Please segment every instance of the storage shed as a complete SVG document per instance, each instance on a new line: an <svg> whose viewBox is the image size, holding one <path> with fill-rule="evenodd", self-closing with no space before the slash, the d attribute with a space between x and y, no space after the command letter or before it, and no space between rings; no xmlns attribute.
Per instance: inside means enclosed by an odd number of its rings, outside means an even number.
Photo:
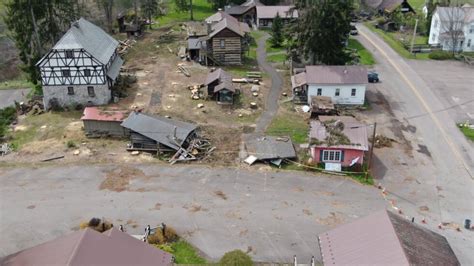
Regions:
<svg viewBox="0 0 474 266"><path fill-rule="evenodd" d="M119 137L126 137L128 134L128 130L122 127L121 124L127 115L127 111L115 110L106 110L101 108L95 107L86 107L84 110L83 115L80 119L83 121L85 134L89 137L100 137L104 136Z"/></svg>

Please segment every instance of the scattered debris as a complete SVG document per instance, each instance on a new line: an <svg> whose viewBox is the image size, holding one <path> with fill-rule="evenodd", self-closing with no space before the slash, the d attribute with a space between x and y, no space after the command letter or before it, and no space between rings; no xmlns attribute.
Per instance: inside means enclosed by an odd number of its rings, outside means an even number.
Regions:
<svg viewBox="0 0 474 266"><path fill-rule="evenodd" d="M9 144L7 143L5 143L0 145L0 154L1 156L8 155L12 150Z"/></svg>
<svg viewBox="0 0 474 266"><path fill-rule="evenodd" d="M280 166L284 159L296 158L296 152L294 148L293 144L289 137L258 136L255 136L245 141L245 145L247 152L249 156L245 161L249 165L253 164L257 160L269 162L277 166Z"/></svg>
<svg viewBox="0 0 474 266"><path fill-rule="evenodd" d="M131 154L132 156L136 156L140 154L140 151L132 151Z"/></svg>
<svg viewBox="0 0 474 266"><path fill-rule="evenodd" d="M251 92L259 92L260 88L259 89L259 85L252 85L251 88Z"/></svg>
<svg viewBox="0 0 474 266"><path fill-rule="evenodd" d="M50 161L61 159L65 157L64 155L60 155L62 156L57 156L41 160L41 162L45 162Z"/></svg>
<svg viewBox="0 0 474 266"><path fill-rule="evenodd" d="M227 197L225 193L220 190L216 191L214 191L214 194L219 197L223 199L223 200L227 200Z"/></svg>
<svg viewBox="0 0 474 266"><path fill-rule="evenodd" d="M130 48L136 43L136 40L128 39L124 40L126 41L119 41L118 53L121 55L123 55L127 53Z"/></svg>
<svg viewBox="0 0 474 266"><path fill-rule="evenodd" d="M247 78L252 79L262 80L262 73L260 72L247 72L246 74Z"/></svg>
<svg viewBox="0 0 474 266"><path fill-rule="evenodd" d="M186 57L186 47L182 46L180 46L178 52L178 56L183 59L184 58Z"/></svg>
<svg viewBox="0 0 474 266"><path fill-rule="evenodd" d="M177 69L178 67L179 72L183 73L186 77L190 77L191 75L187 69L181 64L178 64Z"/></svg>
<svg viewBox="0 0 474 266"><path fill-rule="evenodd" d="M387 137L383 135L377 134L376 134L375 138L375 142L374 146L375 148L392 147L392 142L395 142L395 140ZM371 138L368 140L372 141L372 138Z"/></svg>
<svg viewBox="0 0 474 266"><path fill-rule="evenodd" d="M78 150L74 150L73 153L73 155L77 155L76 156L80 154L80 150L76 149Z"/></svg>
<svg viewBox="0 0 474 266"><path fill-rule="evenodd" d="M258 109L256 108L258 107L256 102L250 102L250 108L254 109Z"/></svg>
<svg viewBox="0 0 474 266"><path fill-rule="evenodd" d="M21 102L19 103L15 103L20 115L25 115L23 114L32 115L38 115L43 113L44 111L44 106L42 100L43 99L31 99L27 103Z"/></svg>

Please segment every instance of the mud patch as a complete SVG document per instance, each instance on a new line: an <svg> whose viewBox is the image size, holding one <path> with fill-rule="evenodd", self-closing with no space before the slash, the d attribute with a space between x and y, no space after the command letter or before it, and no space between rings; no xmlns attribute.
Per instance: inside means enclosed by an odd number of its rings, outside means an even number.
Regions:
<svg viewBox="0 0 474 266"><path fill-rule="evenodd" d="M322 218L316 218L316 222L322 225L331 226L335 226L340 224L344 222L345 220L341 215L334 212L330 212L330 215L326 217Z"/></svg>
<svg viewBox="0 0 474 266"><path fill-rule="evenodd" d="M208 211L209 209L204 208L200 205L196 204L186 204L182 207L185 209L189 211L190 212L195 213L201 211Z"/></svg>
<svg viewBox="0 0 474 266"><path fill-rule="evenodd" d="M304 209L302 210L305 215L311 216L313 214L310 210L306 209Z"/></svg>
<svg viewBox="0 0 474 266"><path fill-rule="evenodd" d="M429 211L429 207L425 206L420 206L419 209L421 211Z"/></svg>
<svg viewBox="0 0 474 266"><path fill-rule="evenodd" d="M220 190L216 190L218 191L214 191L214 195L224 200L227 200L227 197L225 193Z"/></svg>
<svg viewBox="0 0 474 266"><path fill-rule="evenodd" d="M27 205L27 209L33 209L37 206L33 205L29 205L28 207Z"/></svg>
<svg viewBox="0 0 474 266"><path fill-rule="evenodd" d="M99 189L102 190L106 189L111 191L120 192L127 190L129 190L129 186L132 179L141 178L145 178L146 176L142 170L136 168L123 166L117 169L107 172L105 180L100 184ZM144 192L145 190L138 189L137 192Z"/></svg>
<svg viewBox="0 0 474 266"><path fill-rule="evenodd" d="M431 158L431 154L426 145L422 145L418 144L418 148L417 152L421 153Z"/></svg>

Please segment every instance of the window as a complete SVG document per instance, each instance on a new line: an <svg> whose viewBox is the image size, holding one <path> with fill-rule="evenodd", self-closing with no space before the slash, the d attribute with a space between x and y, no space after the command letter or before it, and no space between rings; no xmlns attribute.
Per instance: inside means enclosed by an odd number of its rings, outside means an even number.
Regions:
<svg viewBox="0 0 474 266"><path fill-rule="evenodd" d="M67 87L68 91L68 95L74 95L74 88L72 87Z"/></svg>
<svg viewBox="0 0 474 266"><path fill-rule="evenodd" d="M353 88L351 90L351 96L356 96L356 90L357 89Z"/></svg>
<svg viewBox="0 0 474 266"><path fill-rule="evenodd" d="M220 48L225 48L225 41L226 40L222 39L220 41Z"/></svg>
<svg viewBox="0 0 474 266"><path fill-rule="evenodd" d="M91 97L95 97L95 94L94 87L90 86L87 87L88 93L88 95Z"/></svg>
<svg viewBox="0 0 474 266"><path fill-rule="evenodd" d="M74 58L74 51L72 50L66 50L65 52L66 58L71 59L69 58Z"/></svg>
<svg viewBox="0 0 474 266"><path fill-rule="evenodd" d="M471 39L468 39L467 46L468 47L472 46L471 45Z"/></svg>
<svg viewBox="0 0 474 266"><path fill-rule="evenodd" d="M321 96L322 94L322 88L318 88L317 91L317 96Z"/></svg>
<svg viewBox="0 0 474 266"><path fill-rule="evenodd" d="M89 77L91 74L90 69L85 69L84 72L84 76Z"/></svg>
<svg viewBox="0 0 474 266"><path fill-rule="evenodd" d="M338 150L323 150L322 155L321 161L326 162L341 162L342 158L342 151Z"/></svg>
<svg viewBox="0 0 474 266"><path fill-rule="evenodd" d="M61 70L62 72L62 76L65 77L70 77L70 70Z"/></svg>
<svg viewBox="0 0 474 266"><path fill-rule="evenodd" d="M339 96L340 94L340 89L338 88L336 88L335 92L335 96Z"/></svg>

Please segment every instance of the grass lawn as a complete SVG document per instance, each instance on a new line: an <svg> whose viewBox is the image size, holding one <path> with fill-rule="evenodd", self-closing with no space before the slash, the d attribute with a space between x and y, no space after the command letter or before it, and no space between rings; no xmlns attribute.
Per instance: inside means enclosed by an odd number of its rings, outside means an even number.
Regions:
<svg viewBox="0 0 474 266"><path fill-rule="evenodd" d="M369 51L365 49L365 47L360 44L356 39L350 38L349 41L348 48L357 50L357 52L360 58L360 63L363 65L371 65L375 64L375 61L372 55Z"/></svg>
<svg viewBox="0 0 474 266"><path fill-rule="evenodd" d="M170 244L160 245L155 245L156 247L164 250L171 253L174 255L176 264L206 264L206 260L200 256L195 248L190 244L184 240L180 239L179 241Z"/></svg>
<svg viewBox="0 0 474 266"><path fill-rule="evenodd" d="M173 22L177 22L186 21L190 20L190 16L189 12L180 12L176 11L175 5L173 0L167 0L167 7L168 13L164 16L157 18L160 26L172 23ZM194 20L198 21L203 20L211 15L216 12L212 8L211 3L207 0L192 0L193 8L193 14Z"/></svg>
<svg viewBox="0 0 474 266"><path fill-rule="evenodd" d="M21 77L18 78L13 80L3 81L5 82L0 82L0 90L7 89L15 89L32 88L33 86L33 84Z"/></svg>
<svg viewBox="0 0 474 266"><path fill-rule="evenodd" d="M458 126L461 131L466 137L467 138L472 141L474 141L474 129L472 129L468 127L464 127L460 125L458 125Z"/></svg>
<svg viewBox="0 0 474 266"><path fill-rule="evenodd" d="M267 39L265 46L266 52L269 53L286 52L286 48L284 46L278 47L273 47L270 39Z"/></svg>
<svg viewBox="0 0 474 266"><path fill-rule="evenodd" d="M275 54L267 56L267 60L268 62L281 63L286 61L287 57L287 55L285 54Z"/></svg>
<svg viewBox="0 0 474 266"><path fill-rule="evenodd" d="M299 144L308 142L308 134L309 126L307 122L301 117L293 113L285 112L279 112L279 114L275 117L270 125L267 130L266 133L273 136L290 136L293 142Z"/></svg>
<svg viewBox="0 0 474 266"><path fill-rule="evenodd" d="M417 56L411 55L409 51L405 49L403 45L400 41L395 39L391 34L387 33L382 30L375 28L375 26L368 22L364 23L364 25L365 25L374 32L376 33L383 38L386 43L400 55L406 58L411 59L428 59L428 53L422 53L415 55Z"/></svg>

